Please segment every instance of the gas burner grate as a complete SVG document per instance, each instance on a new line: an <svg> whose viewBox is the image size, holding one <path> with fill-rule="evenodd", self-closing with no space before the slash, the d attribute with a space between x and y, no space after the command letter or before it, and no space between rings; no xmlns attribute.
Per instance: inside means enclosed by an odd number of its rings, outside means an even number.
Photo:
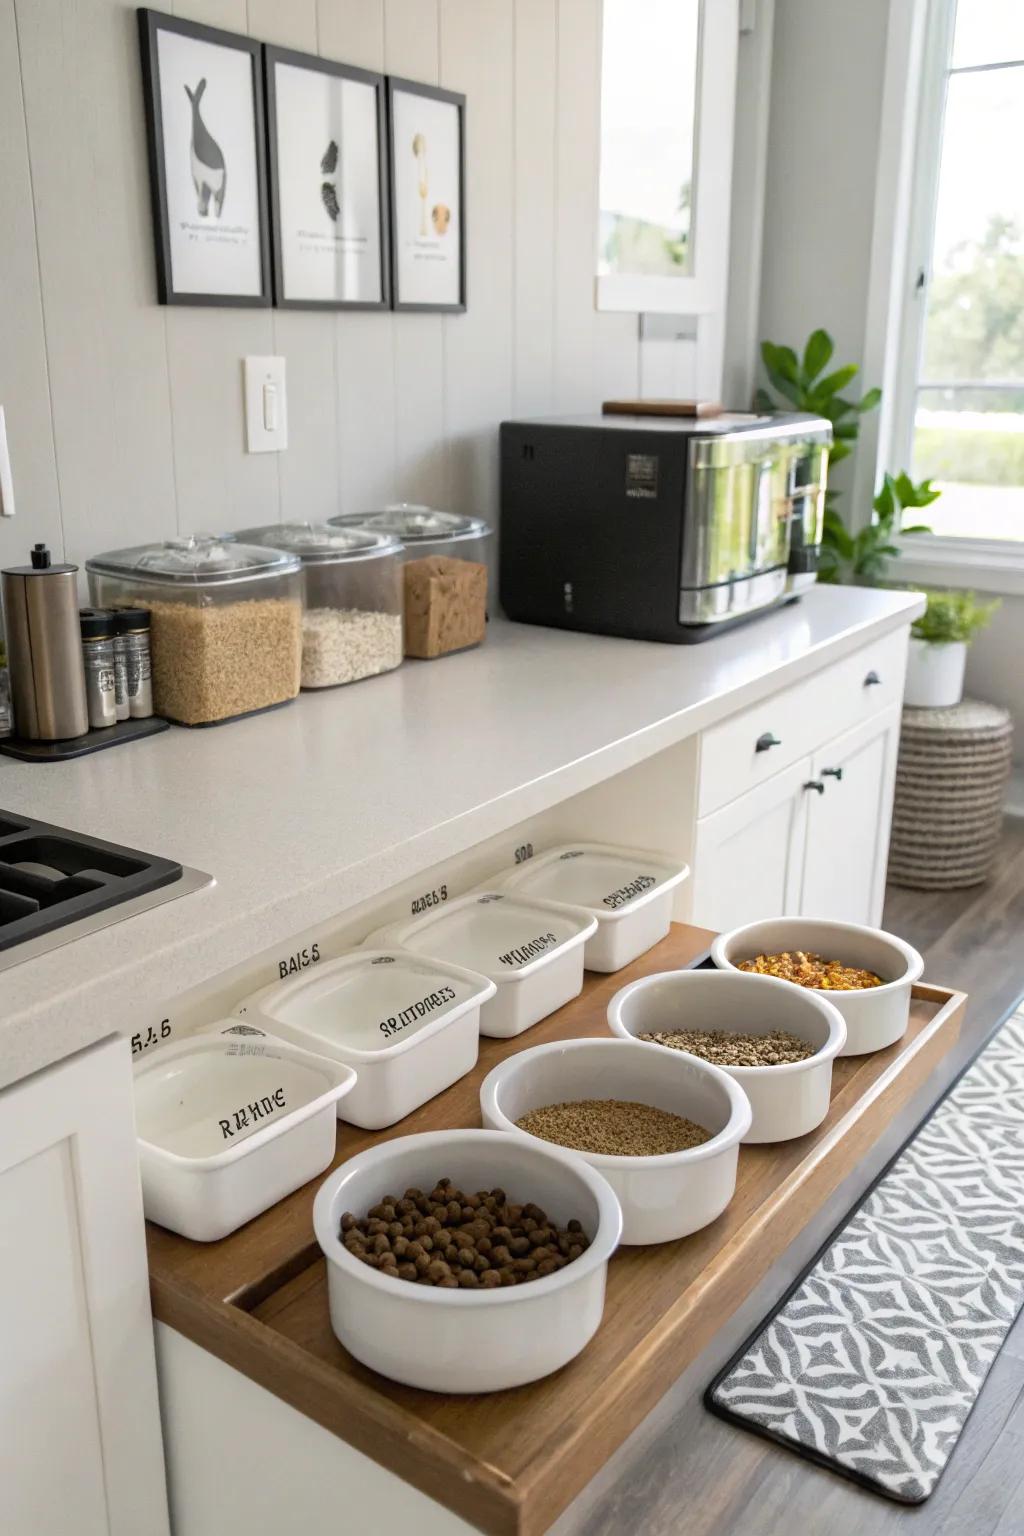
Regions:
<svg viewBox="0 0 1024 1536"><path fill-rule="evenodd" d="M0 951L179 880L183 874L180 864L5 811L0 811Z"/></svg>

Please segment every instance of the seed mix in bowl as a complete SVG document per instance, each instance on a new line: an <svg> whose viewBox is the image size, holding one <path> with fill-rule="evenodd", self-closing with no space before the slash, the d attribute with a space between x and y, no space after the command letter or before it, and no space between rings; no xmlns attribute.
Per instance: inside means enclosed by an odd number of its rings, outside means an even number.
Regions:
<svg viewBox="0 0 1024 1536"><path fill-rule="evenodd" d="M386 1193L361 1219L348 1212L340 1218L341 1241L353 1257L386 1275L412 1283L451 1289L487 1289L525 1284L555 1272L581 1256L590 1244L579 1220L571 1219L560 1229L538 1205L512 1203L501 1187L467 1194L442 1177L429 1192L409 1187L401 1198Z"/></svg>
<svg viewBox="0 0 1024 1536"><path fill-rule="evenodd" d="M640 1102L607 1099L561 1102L531 1110L516 1121L517 1128L544 1140L573 1150L612 1156L657 1156L694 1148L711 1139L711 1133L691 1120Z"/></svg>
<svg viewBox="0 0 1024 1536"><path fill-rule="evenodd" d="M826 959L813 952L793 951L759 955L752 959L737 962L737 969L750 973L767 975L786 980L807 988L826 990L862 990L884 985L883 979L870 970L846 965L839 961Z"/></svg>
<svg viewBox="0 0 1024 1536"><path fill-rule="evenodd" d="M641 1041L661 1045L697 1056L713 1064L728 1067L755 1067L791 1064L805 1060L816 1054L816 1047L786 1031L775 1031L751 1035L738 1032L720 1031L681 1030L641 1033L636 1037Z"/></svg>

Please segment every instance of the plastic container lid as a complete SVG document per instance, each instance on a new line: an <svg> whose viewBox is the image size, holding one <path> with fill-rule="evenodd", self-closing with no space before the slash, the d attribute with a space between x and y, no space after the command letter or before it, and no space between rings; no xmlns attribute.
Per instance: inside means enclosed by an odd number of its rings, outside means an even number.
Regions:
<svg viewBox="0 0 1024 1536"><path fill-rule="evenodd" d="M327 523L292 522L249 529L240 532L237 537L242 543L281 550L297 557L304 563L317 564L365 560L398 554L402 547L398 538L387 532L352 526L333 526Z"/></svg>
<svg viewBox="0 0 1024 1536"><path fill-rule="evenodd" d="M137 1139L165 1161L218 1166L282 1133L300 1120L333 1103L354 1085L356 1075L346 1066L261 1033L258 1041L205 1034L170 1043L134 1072Z"/></svg>
<svg viewBox="0 0 1024 1536"><path fill-rule="evenodd" d="M286 1037L314 1051L358 1062L392 1056L493 996L495 986L485 978L459 967L409 953L364 949L321 964L315 971L273 985L247 1002L246 1013L286 1033Z"/></svg>
<svg viewBox="0 0 1024 1536"><path fill-rule="evenodd" d="M394 535L404 544L414 546L418 543L446 541L451 542L489 537L492 531L489 525L481 518L437 510L424 505L399 503L380 510L357 514L345 514L329 520L334 526L345 527L357 526Z"/></svg>
<svg viewBox="0 0 1024 1536"><path fill-rule="evenodd" d="M569 948L582 943L596 931L596 920L582 909L502 892L470 893L415 919L396 924L384 930L400 946L468 969L499 984L528 979Z"/></svg>
<svg viewBox="0 0 1024 1536"><path fill-rule="evenodd" d="M188 585L224 584L286 574L300 570L301 564L297 557L280 549L257 546L204 534L196 535L105 553L86 562L86 571L157 583Z"/></svg>
<svg viewBox="0 0 1024 1536"><path fill-rule="evenodd" d="M589 911L600 921L617 920L626 917L658 896L673 889L685 879L689 871L686 865L647 851L593 843L560 846L538 855L507 876L503 882L505 888Z"/></svg>

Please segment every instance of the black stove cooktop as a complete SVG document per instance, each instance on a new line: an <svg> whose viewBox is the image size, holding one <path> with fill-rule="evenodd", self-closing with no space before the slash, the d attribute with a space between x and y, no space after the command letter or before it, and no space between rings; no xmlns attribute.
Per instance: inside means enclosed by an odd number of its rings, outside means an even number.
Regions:
<svg viewBox="0 0 1024 1536"><path fill-rule="evenodd" d="M178 880L183 872L180 864L6 811L0 811L0 952Z"/></svg>

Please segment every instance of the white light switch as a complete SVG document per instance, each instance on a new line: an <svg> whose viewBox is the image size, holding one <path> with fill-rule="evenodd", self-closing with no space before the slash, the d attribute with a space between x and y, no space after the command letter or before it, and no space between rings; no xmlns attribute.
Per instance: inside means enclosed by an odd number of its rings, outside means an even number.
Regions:
<svg viewBox="0 0 1024 1536"><path fill-rule="evenodd" d="M4 408L0 405L0 517L15 517L15 508L13 480L7 438Z"/></svg>
<svg viewBox="0 0 1024 1536"><path fill-rule="evenodd" d="M285 362L284 357L264 356L249 356L244 359L244 365L247 447L250 453L278 451L287 448L287 416Z"/></svg>

